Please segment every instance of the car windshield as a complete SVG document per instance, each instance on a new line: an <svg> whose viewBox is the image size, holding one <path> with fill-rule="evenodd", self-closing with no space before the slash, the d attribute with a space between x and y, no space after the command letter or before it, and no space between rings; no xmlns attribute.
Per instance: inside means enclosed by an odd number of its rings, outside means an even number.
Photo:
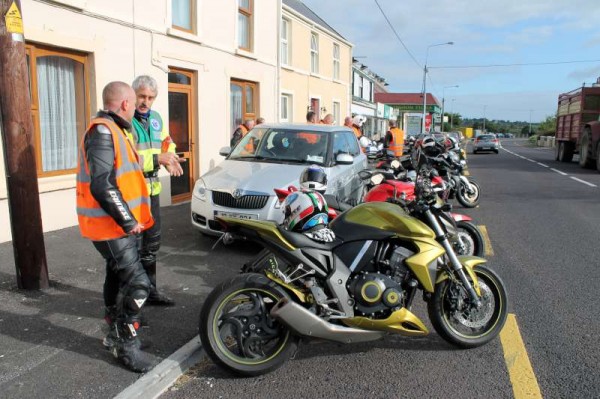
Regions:
<svg viewBox="0 0 600 399"><path fill-rule="evenodd" d="M243 160L290 163L296 163L325 164L328 145L328 139L331 135L325 132L296 130L276 128L268 129L257 129L255 128L245 135L232 151L228 159L235 160Z"/></svg>

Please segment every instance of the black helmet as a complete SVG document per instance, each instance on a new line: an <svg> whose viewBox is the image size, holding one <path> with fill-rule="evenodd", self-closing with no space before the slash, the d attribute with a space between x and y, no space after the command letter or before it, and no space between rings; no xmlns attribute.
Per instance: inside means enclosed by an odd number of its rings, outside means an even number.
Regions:
<svg viewBox="0 0 600 399"><path fill-rule="evenodd" d="M325 192L327 188L327 175L323 168L315 165L311 165L303 170L300 176L299 182L301 187L305 189L317 191L321 193Z"/></svg>

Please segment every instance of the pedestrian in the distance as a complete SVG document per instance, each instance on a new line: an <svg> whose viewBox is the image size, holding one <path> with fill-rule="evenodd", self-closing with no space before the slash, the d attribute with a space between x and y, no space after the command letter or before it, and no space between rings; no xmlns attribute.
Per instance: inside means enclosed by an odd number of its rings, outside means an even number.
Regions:
<svg viewBox="0 0 600 399"><path fill-rule="evenodd" d="M315 112L313 111L309 111L306 116L306 122L310 124L316 124L317 122L317 116Z"/></svg>
<svg viewBox="0 0 600 399"><path fill-rule="evenodd" d="M246 119L244 122L237 127L232 136L230 143L230 147L233 149L237 144L255 125L255 121L252 119Z"/></svg>
<svg viewBox="0 0 600 399"><path fill-rule="evenodd" d="M135 110L136 95L133 89L125 82L110 82L102 92L103 108L92 121L84 136L79 150L76 195L78 220L82 236L91 240L106 262L106 274L103 292L106 309L105 318L111 330L105 340L115 356L123 365L136 372L146 372L153 366L153 357L141 351L139 337L140 311L147 299L151 283L140 261L136 236L151 227L154 223L151 213L148 192L134 146L127 135Z"/></svg>
<svg viewBox="0 0 600 399"><path fill-rule="evenodd" d="M399 157L403 155L404 141L404 134L403 130L397 127L396 121L390 120L389 123L389 129L386 133L384 144L384 148L388 149L394 152L395 157Z"/></svg>
<svg viewBox="0 0 600 399"><path fill-rule="evenodd" d="M320 122L321 124L332 125L334 122L334 118L332 114L327 114Z"/></svg>
<svg viewBox="0 0 600 399"><path fill-rule="evenodd" d="M175 304L174 300L157 288L157 254L160 247L161 237L160 196L162 187L158 174L161 164L173 176L183 176L183 170L180 164L184 159L178 157L175 151L176 146L171 138L159 113L151 109L158 93L157 83L155 79L146 75L141 75L134 79L132 86L136 94L136 108L132 124L133 128L132 133L146 182L151 202L151 210L155 221L154 225L139 236L140 254L142 264L152 283L147 301L147 305L171 306Z"/></svg>

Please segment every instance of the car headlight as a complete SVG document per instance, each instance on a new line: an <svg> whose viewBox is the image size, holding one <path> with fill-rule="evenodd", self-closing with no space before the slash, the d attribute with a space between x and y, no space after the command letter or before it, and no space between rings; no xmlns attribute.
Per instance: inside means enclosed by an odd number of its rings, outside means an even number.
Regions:
<svg viewBox="0 0 600 399"><path fill-rule="evenodd" d="M207 200L206 199L207 189L204 181L200 177L197 181L194 188L194 195L199 199L203 201Z"/></svg>

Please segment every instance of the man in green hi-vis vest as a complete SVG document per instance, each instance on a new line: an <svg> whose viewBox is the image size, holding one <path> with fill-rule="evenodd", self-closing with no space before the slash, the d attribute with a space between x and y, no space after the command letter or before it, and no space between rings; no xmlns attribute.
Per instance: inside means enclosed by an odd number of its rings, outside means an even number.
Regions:
<svg viewBox="0 0 600 399"><path fill-rule="evenodd" d="M158 93L156 79L146 75L140 75L133 81L132 86L136 94L136 108L133 123L132 135L136 145L151 201L151 210L155 221L154 226L140 235L140 258L152 284L146 304L151 305L173 306L175 301L157 289L156 278L157 254L160 246L161 232L160 206L159 195L161 191L161 184L157 174L161 164L164 166L171 176L180 176L184 173L180 163L185 159L179 158L175 151L176 146L172 141L159 113L150 109Z"/></svg>

